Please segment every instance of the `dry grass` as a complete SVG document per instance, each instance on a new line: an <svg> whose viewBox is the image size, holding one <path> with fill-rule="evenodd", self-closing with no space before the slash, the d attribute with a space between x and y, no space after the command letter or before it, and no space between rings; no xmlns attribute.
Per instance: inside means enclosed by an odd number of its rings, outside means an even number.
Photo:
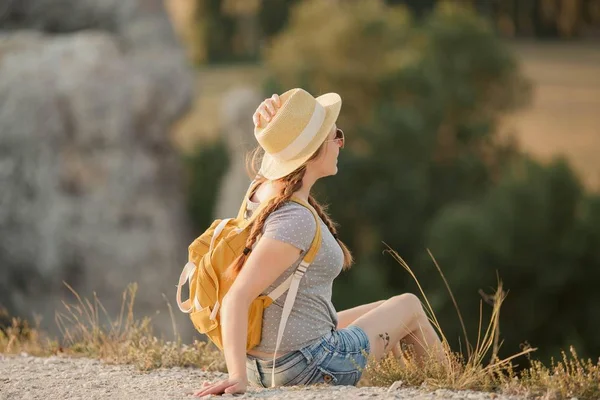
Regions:
<svg viewBox="0 0 600 400"><path fill-rule="evenodd" d="M600 399L600 359L595 363L590 359L584 360L579 357L572 346L569 355L562 351L562 360L557 362L552 360L550 369L538 361L532 361L532 367L524 371L520 379L507 380L503 385L503 391L507 393L518 394L549 399L570 399L574 397L580 399Z"/></svg>
<svg viewBox="0 0 600 400"><path fill-rule="evenodd" d="M173 341L165 341L154 336L151 327L151 319L147 317L140 321L134 319L133 310L137 285L132 283L124 293L119 316L112 320L95 294L92 302L87 299L83 299L67 284L77 300L72 304L62 302L65 308L64 312L57 312L55 320L63 336L62 341L45 337L37 327L33 328L24 321L14 318L10 327L4 332L0 331L0 353L17 354L23 352L38 356L46 356L60 354L72 356L82 356L99 359L115 364L133 364L140 370L145 371L157 368L179 366L184 367L193 366L206 370L225 371L224 359L218 349L206 342L196 341L191 345L182 344L174 328L177 339Z"/></svg>
<svg viewBox="0 0 600 400"><path fill-rule="evenodd" d="M406 262L388 246L387 250L401 266L405 268L415 281L425 301L425 309L432 324L441 337L445 355L445 362L441 364L433 354L429 354L423 359L417 359L410 347L402 346L402 359L398 359L391 353L386 358L378 362L371 358L365 372L365 377L361 383L379 386L388 386L400 381L402 385L422 387L430 389L446 388L447 389L488 391L522 395L533 398L556 399L568 399L575 397L582 399L600 399L600 360L595 364L590 360L581 360L572 347L570 357L563 353L561 362L554 362L548 367L533 359L531 368L526 370L519 376L514 373L511 361L520 356L530 356L535 349L530 347L507 358L501 359L497 355L501 344L499 336L500 310L506 295L499 279L496 292L490 296L484 295L492 307L492 314L486 329L482 332L482 312L483 302L480 303L480 318L477 341L474 347L470 342L458 306L442 271L430 252L430 255L448 290L458 314L467 348L466 353L452 351L432 308L417 278Z"/></svg>
<svg viewBox="0 0 600 400"><path fill-rule="evenodd" d="M511 361L518 356L530 356L535 349L528 348L505 359L498 359L498 351L501 345L499 334L500 310L506 295L499 280L497 291L485 299L492 307L492 314L485 330L481 330L483 301L480 305L480 323L477 340L474 346L469 342L459 309L455 304L463 329L466 353L452 351L427 298L412 270L400 256L388 247L388 252L403 266L416 282L425 301L425 308L433 325L441 337L444 346L445 362L441 363L431 354L423 359L416 359L411 348L403 345L400 359L396 359L392 354L377 363L371 358L359 385L389 386L393 384L431 389L477 390L522 395L532 398L553 399L600 399L600 362L580 359L572 348L569 356L562 354L562 360L553 362L549 368L538 361L531 361L532 367L518 375L513 371ZM165 341L154 336L150 327L150 317L137 322L132 315L137 285L133 284L123 294L121 311L116 319L111 319L94 293L93 301L83 299L69 286L77 301L73 304L63 303L65 311L56 313L56 321L62 333L63 340L51 339L42 334L38 327L30 327L26 322L13 317L11 327L0 331L0 353L17 354L24 352L37 356L62 355L91 357L111 363L132 364L142 371L163 367L190 366L210 370L226 371L224 360L217 348L204 342L196 341L191 345L182 344L180 340ZM453 295L441 270L432 256L434 262L454 302Z"/></svg>

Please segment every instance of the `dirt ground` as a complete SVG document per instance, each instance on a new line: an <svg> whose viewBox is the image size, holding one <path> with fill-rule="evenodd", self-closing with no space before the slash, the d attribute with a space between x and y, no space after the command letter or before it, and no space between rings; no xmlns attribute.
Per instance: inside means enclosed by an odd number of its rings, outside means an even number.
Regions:
<svg viewBox="0 0 600 400"><path fill-rule="evenodd" d="M198 369L176 368L160 369L145 373L139 372L130 365L108 365L96 360L81 358L58 357L40 358L26 355L8 356L0 354L0 400L43 399L121 399L125 400L194 399L200 398L191 395L200 388L203 381L207 380L212 382L225 378L226 374L204 372ZM470 391L457 391L442 389L428 391L417 388L407 388L397 383L388 388L380 387L327 386L323 385L278 388L261 388L249 387L245 395L208 396L215 399L250 398L280 400L334 400L342 398L346 400L378 399L421 400L456 400L460 399L479 400L521 400L522 397Z"/></svg>

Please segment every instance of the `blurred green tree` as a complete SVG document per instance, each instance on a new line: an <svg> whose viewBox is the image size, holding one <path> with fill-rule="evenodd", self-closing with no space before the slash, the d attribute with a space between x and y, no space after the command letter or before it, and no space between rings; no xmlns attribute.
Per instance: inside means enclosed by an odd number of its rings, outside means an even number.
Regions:
<svg viewBox="0 0 600 400"><path fill-rule="evenodd" d="M546 168L522 157L515 144L500 133L500 120L528 103L530 86L520 73L514 57L487 22L467 8L449 2L438 4L432 13L416 21L405 7L390 7L382 1L323 2L305 1L293 9L290 26L275 39L265 55L271 75L265 93L280 92L291 87L303 87L315 95L331 91L340 93L344 101L339 124L348 134L348 148L340 157L338 176L316 186L317 195L331 204L332 217L342 225L341 237L354 251L358 263L334 288L334 300L339 309L384 298L393 293L417 290L409 276L388 256L381 256L384 240L414 268L436 310L443 314L444 327L456 347L461 330L449 297L425 249L430 247L448 275L464 313L471 338L475 338L479 317L479 290L496 285L496 271L507 278L506 286L510 291L504 321L505 354L516 352L524 340L541 347L538 356L547 360L562 345L591 341L584 351L598 352L597 340L581 334L590 310L579 312L586 297L573 297L571 302L541 301L559 290L562 297L571 290L566 282L582 278L591 266L582 260L596 260L594 232L588 220L595 217L595 200L585 198L576 176L562 163ZM569 331L551 330L551 315L580 315L579 325ZM498 209L510 208L516 223L495 233L492 222L509 224L507 217L492 206L499 201ZM515 179L517 167L544 178L524 183ZM574 218L573 209L587 203L587 213ZM528 202L510 191L533 191ZM577 252L575 236L589 244ZM548 278L547 264L560 271ZM524 307L535 301L543 310Z"/></svg>
<svg viewBox="0 0 600 400"><path fill-rule="evenodd" d="M288 21L290 8L300 0L194 0L197 6L196 10L197 32L194 46L199 47L197 53L205 55L202 59L194 60L200 63L215 64L237 62L255 62L259 60L263 43L268 42L271 37L284 29Z"/></svg>
<svg viewBox="0 0 600 400"><path fill-rule="evenodd" d="M452 2L465 6L471 7L491 22L502 35L510 37L531 37L548 39L573 38L585 36L590 32L592 36L600 26L600 0L385 0L389 5L404 5L408 7L418 16L425 16L438 4L442 2Z"/></svg>
<svg viewBox="0 0 600 400"><path fill-rule="evenodd" d="M491 11L489 15L494 21L500 32L508 36L548 38L571 38L583 36L589 31L600 27L600 0L493 0L495 1L485 0L489 3L493 3L489 7Z"/></svg>
<svg viewBox="0 0 600 400"><path fill-rule="evenodd" d="M255 62L260 60L261 48L269 43L274 36L287 26L291 10L300 0L189 0L196 2L197 33L192 45L198 48L191 53L199 55L195 61L202 63ZM593 35L600 27L600 0L384 0L373 0L377 3L384 3L391 6L404 6L414 14L418 19L427 18L436 7L448 3L470 7L494 26L495 30L506 37L528 37L552 39L584 37L589 34Z"/></svg>
<svg viewBox="0 0 600 400"><path fill-rule="evenodd" d="M332 204L336 217L344 227L345 238L355 250L359 259L372 259L381 249L381 240L385 240L410 261L424 249L424 235L428 228L428 222L442 206L458 200L475 198L485 193L500 169L514 153L513 146L500 142L496 130L497 120L511 110L519 107L527 97L527 86L519 74L512 56L487 25L469 11L449 5L442 5L421 24L416 24L404 7L389 7L379 1L356 1L339 5L334 3L311 1L297 7L293 24L275 41L266 58L273 77L268 93L299 85L316 94L331 91L338 91L344 100L340 122L349 135L348 151L340 159L340 176L319 189ZM396 288L405 280L393 264L382 270L391 286ZM361 182L360 188L352 182Z"/></svg>
<svg viewBox="0 0 600 400"><path fill-rule="evenodd" d="M193 153L184 156L183 160L186 172L188 208L191 219L196 232L201 232L209 226L213 220L216 199L219 186L229 166L230 161L227 146L223 138L212 142L207 142L200 145Z"/></svg>
<svg viewBox="0 0 600 400"><path fill-rule="evenodd" d="M446 207L432 222L427 241L438 262L445 267L446 276L456 295L458 303L469 309L467 315L471 325L478 312L473 286L476 281L485 290L494 285L493 275L497 272L510 292L503 306L502 333L507 348L514 349L525 340L539 349L537 356L547 360L574 345L580 354L600 355L600 338L593 332L600 302L600 294L595 287L600 277L600 197L585 193L573 172L564 160L558 159L546 167L524 157L509 167L499 183L485 195L481 201L466 201ZM438 309L441 323L448 325L454 313L450 301L440 301Z"/></svg>

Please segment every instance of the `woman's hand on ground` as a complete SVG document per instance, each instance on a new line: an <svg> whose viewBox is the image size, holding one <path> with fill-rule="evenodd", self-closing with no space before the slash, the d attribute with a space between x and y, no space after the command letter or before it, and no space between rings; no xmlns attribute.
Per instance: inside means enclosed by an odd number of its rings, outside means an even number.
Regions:
<svg viewBox="0 0 600 400"><path fill-rule="evenodd" d="M231 378L214 383L204 382L201 389L194 392L193 395L197 397L201 397L209 395L233 394L238 393L245 393L247 386L247 381L240 379Z"/></svg>
<svg viewBox="0 0 600 400"><path fill-rule="evenodd" d="M278 109L281 105L281 100L277 94L273 94L271 98L265 99L259 106L255 112L253 116L253 121L256 127L261 127L261 116L268 124L275 115Z"/></svg>

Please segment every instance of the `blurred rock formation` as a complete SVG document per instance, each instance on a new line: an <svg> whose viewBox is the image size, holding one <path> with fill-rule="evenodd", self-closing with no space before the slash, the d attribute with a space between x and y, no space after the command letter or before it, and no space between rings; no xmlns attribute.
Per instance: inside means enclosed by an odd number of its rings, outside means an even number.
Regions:
<svg viewBox="0 0 600 400"><path fill-rule="evenodd" d="M228 91L223 95L220 113L220 119L222 123L222 132L230 154L230 165L225 175L216 200L215 218L226 218L236 216L240 206L251 180L246 171L246 155L258 145L253 133L254 127L252 117L257 107L262 101L260 91L250 87L238 87Z"/></svg>
<svg viewBox="0 0 600 400"><path fill-rule="evenodd" d="M122 294L129 282L139 283L135 310L138 316L153 316L157 333L172 338L172 324L162 292L175 307L174 290L181 269L187 258L187 246L191 240L186 214L180 160L169 139L169 128L188 108L192 99L193 78L183 52L178 44L160 0L11 0L0 4L0 221L0 307L5 306L10 313L31 319L35 313L42 316L42 328L57 334L54 311L63 309L60 300L74 300L62 281L69 283L84 297L95 291L111 316L117 317ZM189 320L174 307L177 325L184 340L191 336Z"/></svg>

